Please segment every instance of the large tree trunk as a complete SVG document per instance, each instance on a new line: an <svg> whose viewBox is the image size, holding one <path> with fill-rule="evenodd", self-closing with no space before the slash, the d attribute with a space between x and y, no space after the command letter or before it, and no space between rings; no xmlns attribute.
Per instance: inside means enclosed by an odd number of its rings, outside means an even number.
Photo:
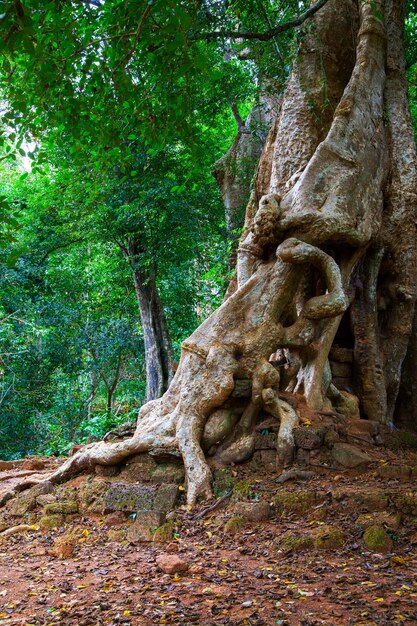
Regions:
<svg viewBox="0 0 417 626"><path fill-rule="evenodd" d="M188 477L188 500L192 504L199 495L210 495L211 475L202 445L210 443L210 453L223 462L243 461L253 452L253 430L260 410L281 418L278 448L283 464L291 461L292 429L298 420L295 410L279 397L280 385L303 397L312 410L332 405L343 411L347 395L340 392L343 385L331 371L332 350L345 349L354 359L347 383L356 391L363 415L389 424L395 417L395 408L399 400L415 414L416 396L406 398L407 391L416 389L416 370L404 361L408 346L409 364L417 349L416 327L412 325L415 307L417 174L417 163L407 99L402 50L403 0L330 0L306 28L278 117L266 141L248 208L238 254L236 291L183 343L181 360L173 381L163 397L141 408L135 436L126 443L89 445L52 476L57 481L88 465L115 463L130 454L155 447L180 448ZM268 359L278 350L286 354L288 364L285 376L280 376ZM234 392L245 384L250 391L245 407L237 403ZM228 429L215 430L225 411L234 416Z"/></svg>

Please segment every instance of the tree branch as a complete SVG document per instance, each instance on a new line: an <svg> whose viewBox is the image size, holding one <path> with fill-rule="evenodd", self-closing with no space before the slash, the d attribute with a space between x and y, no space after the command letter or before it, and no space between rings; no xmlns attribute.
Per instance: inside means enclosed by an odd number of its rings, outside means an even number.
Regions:
<svg viewBox="0 0 417 626"><path fill-rule="evenodd" d="M318 0L315 4L300 15L282 24L279 24L265 32L251 32L225 31L223 30L189 36L188 39L192 41L206 40L207 41L221 38L238 39L251 40L268 41L277 35L293 28L300 26L305 21L313 15L326 4L328 0Z"/></svg>
<svg viewBox="0 0 417 626"><path fill-rule="evenodd" d="M239 134L245 133L247 131L246 126L244 121L240 115L236 102L231 103L231 109L238 127L238 130Z"/></svg>

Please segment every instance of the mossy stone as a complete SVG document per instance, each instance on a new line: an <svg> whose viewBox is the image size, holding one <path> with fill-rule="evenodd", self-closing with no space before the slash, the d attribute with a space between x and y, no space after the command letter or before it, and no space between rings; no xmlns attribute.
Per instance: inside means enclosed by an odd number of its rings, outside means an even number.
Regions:
<svg viewBox="0 0 417 626"><path fill-rule="evenodd" d="M109 541L118 543L122 542L126 540L127 530L128 529L109 529L107 533L107 537Z"/></svg>
<svg viewBox="0 0 417 626"><path fill-rule="evenodd" d="M63 502L57 502L46 504L44 508L45 515L63 514L64 515L74 514L78 513L78 503L75 501L67 501Z"/></svg>
<svg viewBox="0 0 417 626"><path fill-rule="evenodd" d="M397 494L392 498L395 508L404 515L409 517L413 517L417 515L417 492L413 491L410 491Z"/></svg>
<svg viewBox="0 0 417 626"><path fill-rule="evenodd" d="M239 500L247 498L250 495L251 491L251 486L248 480L241 480L236 483L233 488L233 498Z"/></svg>
<svg viewBox="0 0 417 626"><path fill-rule="evenodd" d="M367 548L375 552L384 553L391 551L393 543L391 538L382 526L375 525L368 527L364 534L363 540Z"/></svg>
<svg viewBox="0 0 417 626"><path fill-rule="evenodd" d="M274 498L274 506L277 513L297 513L299 514L304 513L312 508L316 504L324 500L324 494L308 491L288 492L290 491L279 491Z"/></svg>
<svg viewBox="0 0 417 626"><path fill-rule="evenodd" d="M165 543L169 542L173 539L173 535L175 528L175 522L171 521L168 521L154 531L153 540L156 543Z"/></svg>
<svg viewBox="0 0 417 626"><path fill-rule="evenodd" d="M237 480L233 476L231 470L226 468L227 469L218 469L213 472L213 491L215 496L218 497L225 495L232 490Z"/></svg>
<svg viewBox="0 0 417 626"><path fill-rule="evenodd" d="M288 551L300 552L305 551L311 550L314 544L313 539L309 536L305 536L291 534L283 537L274 544L274 547Z"/></svg>
<svg viewBox="0 0 417 626"><path fill-rule="evenodd" d="M87 480L80 487L78 496L79 504L79 511L84 514L102 514L104 509L104 495L108 488L108 484L101 480Z"/></svg>
<svg viewBox="0 0 417 626"><path fill-rule="evenodd" d="M233 535L240 531L245 525L245 521L242 516L238 515L234 515L236 516L231 517L226 523L224 527L224 533Z"/></svg>
<svg viewBox="0 0 417 626"><path fill-rule="evenodd" d="M319 550L334 550L343 547L344 543L343 535L340 529L336 527L328 526L321 526L313 531L314 546Z"/></svg>
<svg viewBox="0 0 417 626"><path fill-rule="evenodd" d="M387 529L393 531L397 531L401 523L401 513L391 513L384 511L383 512L379 512L364 514L359 515L355 523L359 527L365 530L370 527L375 525L382 526Z"/></svg>
<svg viewBox="0 0 417 626"><path fill-rule="evenodd" d="M39 519L39 526L48 530L60 527L64 525L65 520L64 515L60 514L52 514L48 515L45 515Z"/></svg>

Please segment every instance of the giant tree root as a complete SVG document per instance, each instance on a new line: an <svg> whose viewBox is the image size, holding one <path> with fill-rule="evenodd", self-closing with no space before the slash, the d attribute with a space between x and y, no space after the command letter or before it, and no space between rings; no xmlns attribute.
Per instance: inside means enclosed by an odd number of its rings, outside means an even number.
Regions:
<svg viewBox="0 0 417 626"><path fill-rule="evenodd" d="M276 258L265 264L183 343L180 363L170 387L162 398L148 403L140 410L136 431L131 439L112 443L102 442L86 445L47 478L51 483L61 482L80 472L93 469L95 465L115 465L134 454L150 451L154 448L171 450L176 447L182 455L186 473L188 504L194 504L199 496L211 498L211 473L201 446L205 424L215 410L224 406L234 389L236 380L245 379L251 383L251 398L245 411L230 435L219 447L219 455L228 463L246 460L253 452L254 430L259 409L266 408L282 421L278 437L278 452L286 466L292 462L294 445L292 431L299 419L294 409L277 398L278 373L268 360L271 353L282 347L307 345L314 339L316 320L340 315L346 308L348 303L342 288L338 266L332 258L314 246L292 238L283 242L276 250ZM327 288L324 295L313 297L305 302L295 322L286 328L281 324L297 290L304 264L311 264L323 273Z"/></svg>

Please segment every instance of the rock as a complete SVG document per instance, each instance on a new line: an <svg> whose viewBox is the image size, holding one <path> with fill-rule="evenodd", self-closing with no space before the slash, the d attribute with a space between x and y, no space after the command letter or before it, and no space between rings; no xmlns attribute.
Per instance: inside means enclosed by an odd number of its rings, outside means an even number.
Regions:
<svg viewBox="0 0 417 626"><path fill-rule="evenodd" d="M156 562L159 568L165 573L170 574L181 573L186 572L189 568L188 563L176 555L172 554L163 554L156 557Z"/></svg>
<svg viewBox="0 0 417 626"><path fill-rule="evenodd" d="M167 512L172 510L175 506L178 499L179 493L178 486L175 484L161 484L156 493L153 504L153 508L158 511Z"/></svg>
<svg viewBox="0 0 417 626"><path fill-rule="evenodd" d="M331 361L335 361L339 363L353 363L354 357L352 349L337 347L339 346L333 346L330 351L329 358Z"/></svg>
<svg viewBox="0 0 417 626"><path fill-rule="evenodd" d="M50 553L52 555L61 558L71 558L74 554L76 544L77 545L79 537L76 529L71 528L62 534L55 538Z"/></svg>
<svg viewBox="0 0 417 626"><path fill-rule="evenodd" d="M302 491L292 492L284 490L280 490L274 497L274 506L277 513L296 513L301 514L307 512L314 506L324 501L326 497L325 492Z"/></svg>
<svg viewBox="0 0 417 626"><path fill-rule="evenodd" d="M410 466L397 466L386 464L387 465L382 465L378 468L377 473L378 476L384 479L393 479L410 480L412 476L413 472L413 468Z"/></svg>
<svg viewBox="0 0 417 626"><path fill-rule="evenodd" d="M112 511L143 512L155 510L166 512L175 506L178 496L178 486L173 484L162 484L158 487L153 485L136 485L121 483L113 483L108 490L105 497L104 506L105 514Z"/></svg>
<svg viewBox="0 0 417 626"><path fill-rule="evenodd" d="M28 490L21 493L7 505L7 511L10 515L17 516L22 516L36 508L36 501L38 496L46 494L53 490L53 485L49 482L44 482L34 486Z"/></svg>
<svg viewBox="0 0 417 626"><path fill-rule="evenodd" d="M350 378L352 375L352 367L351 363L343 363L335 361L331 361L330 364L333 379L334 378Z"/></svg>
<svg viewBox="0 0 417 626"><path fill-rule="evenodd" d="M15 493L14 491L9 490L5 490L0 493L0 507L2 507L10 500L14 497Z"/></svg>
<svg viewBox="0 0 417 626"><path fill-rule="evenodd" d="M289 551L300 552L313 549L314 544L313 540L310 536L296 535L291 533L284 536L273 542L274 549L280 549L285 551Z"/></svg>
<svg viewBox="0 0 417 626"><path fill-rule="evenodd" d="M224 527L224 533L234 535L240 531L245 525L245 521L242 516L238 515L234 515L227 521Z"/></svg>
<svg viewBox="0 0 417 626"><path fill-rule="evenodd" d="M249 379L236 379L234 388L231 394L231 397L236 398L250 398L252 393L252 381Z"/></svg>
<svg viewBox="0 0 417 626"><path fill-rule="evenodd" d="M109 541L114 542L120 543L124 541L126 541L126 537L127 533L126 529L110 529L107 533L107 537Z"/></svg>
<svg viewBox="0 0 417 626"><path fill-rule="evenodd" d="M47 460L46 459L41 457L37 458L36 457L32 457L24 460L22 464L22 469L31 470L42 470L46 468L48 464Z"/></svg>
<svg viewBox="0 0 417 626"><path fill-rule="evenodd" d="M108 466L102 465L97 464L94 469L96 475L106 477L112 477L117 475L121 472L119 466L112 465Z"/></svg>
<svg viewBox="0 0 417 626"><path fill-rule="evenodd" d="M54 514L52 515L46 515L40 518L39 525L43 528L50 530L64 525L65 519L62 514Z"/></svg>
<svg viewBox="0 0 417 626"><path fill-rule="evenodd" d="M295 445L299 448L308 450L317 449L321 447L322 441L322 437L313 429L306 427L300 427L293 430L293 432Z"/></svg>
<svg viewBox="0 0 417 626"><path fill-rule="evenodd" d="M401 513L390 513L386 511L379 512L364 514L359 515L355 522L356 526L365 530L370 527L375 525L380 526L392 531L396 531L399 529L401 522Z"/></svg>
<svg viewBox="0 0 417 626"><path fill-rule="evenodd" d="M104 512L107 513L118 510L119 511L133 512L140 511L147 511L152 509L156 492L156 488L152 486L138 485L134 485L122 483L113 483L110 487L105 496L104 503Z"/></svg>
<svg viewBox="0 0 417 626"><path fill-rule="evenodd" d="M153 541L156 543L167 543L172 541L175 528L175 522L171 520L163 524L155 530L153 537Z"/></svg>
<svg viewBox="0 0 417 626"><path fill-rule="evenodd" d="M399 493L392 496L392 500L394 505L399 512L408 517L413 517L417 516L417 491L409 491L405 493Z"/></svg>
<svg viewBox="0 0 417 626"><path fill-rule="evenodd" d="M252 460L254 467L257 468L264 467L272 471L275 471L277 460L277 454L276 450L270 450L259 450L254 453Z"/></svg>
<svg viewBox="0 0 417 626"><path fill-rule="evenodd" d="M158 464L171 464L175 463L182 464L182 454L178 449L174 448L169 449L165 448L156 447L151 449L148 453L155 461Z"/></svg>
<svg viewBox="0 0 417 626"><path fill-rule="evenodd" d="M350 419L347 425L346 430L347 435L349 439L357 440L367 442L365 443L373 444L376 436L379 434L379 426L378 422L370 420L358 419Z"/></svg>
<svg viewBox="0 0 417 626"><path fill-rule="evenodd" d="M54 494L42 494L44 495L39 495L36 499L36 503L42 507L46 505L51 503L56 502L57 498Z"/></svg>
<svg viewBox="0 0 417 626"><path fill-rule="evenodd" d="M296 464L300 466L301 467L305 467L309 465L310 461L310 451L302 448L299 448L296 453Z"/></svg>
<svg viewBox="0 0 417 626"><path fill-rule="evenodd" d="M334 460L341 465L348 468L365 467L373 460L368 455L355 446L346 443L338 442L333 445L331 453Z"/></svg>
<svg viewBox="0 0 417 626"><path fill-rule="evenodd" d="M375 552L383 553L390 552L392 548L393 542L391 538L382 526L375 525L368 527L365 532L363 538L365 546L369 549Z"/></svg>
<svg viewBox="0 0 417 626"><path fill-rule="evenodd" d="M323 442L326 447L331 448L333 447L335 443L339 442L340 438L339 434L335 431L335 430L331 429L324 434L324 437Z"/></svg>
<svg viewBox="0 0 417 626"><path fill-rule="evenodd" d="M137 454L127 459L126 464L121 468L120 479L121 482L137 482L146 483L152 481L152 474L157 466L155 460L147 454Z"/></svg>
<svg viewBox="0 0 417 626"><path fill-rule="evenodd" d="M174 463L168 464L158 464L155 469L152 473L151 478L151 482L154 484L162 484L166 482L167 478L173 483L177 485L182 484L185 479L185 471L184 466Z"/></svg>
<svg viewBox="0 0 417 626"><path fill-rule="evenodd" d="M264 434L261 433L256 435L255 440L255 450L276 450L276 434L272 433Z"/></svg>
<svg viewBox="0 0 417 626"><path fill-rule="evenodd" d="M185 471L183 465L173 460L165 463L157 463L152 457L147 454L139 454L129 458L126 464L122 469L119 478L120 482L133 483L146 483L159 484L166 483L168 476L171 483L180 484L184 482L185 476Z"/></svg>
<svg viewBox="0 0 417 626"><path fill-rule="evenodd" d="M314 530L312 534L314 542L315 547L319 550L331 550L341 548L344 544L343 534L339 528L331 526L321 526Z"/></svg>
<svg viewBox="0 0 417 626"><path fill-rule="evenodd" d="M332 398L332 403L335 409L347 417L356 419L360 419L359 402L358 397L344 390L341 390L337 398ZM336 377L332 380L338 389L343 389L343 387L349 387L350 383L347 379Z"/></svg>
<svg viewBox="0 0 417 626"><path fill-rule="evenodd" d="M111 527L116 526L123 525L127 523L127 517L125 513L121 511L116 511L114 512L109 514L105 516L104 522L106 526Z"/></svg>
<svg viewBox="0 0 417 626"><path fill-rule="evenodd" d="M346 489L339 489L333 491L332 495L335 501L340 502L344 510L351 510L356 512L360 511L369 512L381 511L386 509L388 505L388 496L384 493L380 491L372 491L368 489L363 491Z"/></svg>
<svg viewBox="0 0 417 626"><path fill-rule="evenodd" d="M363 434L367 433L373 437L379 433L379 424L376 420L354 419L350 419L347 424L347 433L354 433Z"/></svg>
<svg viewBox="0 0 417 626"><path fill-rule="evenodd" d="M155 532L165 521L165 514L161 511L150 510L152 511L144 511L138 512L134 523L129 527L126 538L130 543L134 543L146 541L152 541Z"/></svg>
<svg viewBox="0 0 417 626"><path fill-rule="evenodd" d="M104 499L105 493L108 488L108 484L101 480L92 480L86 479L80 487L78 495L79 508L79 512L83 514L103 514L104 510Z"/></svg>
<svg viewBox="0 0 417 626"><path fill-rule="evenodd" d="M265 521L269 519L271 515L271 508L268 502L240 502L235 505L235 510L238 515L242 517L244 521L251 522L260 522Z"/></svg>
<svg viewBox="0 0 417 626"><path fill-rule="evenodd" d="M220 497L226 494L233 489L236 480L233 476L231 470L226 468L227 469L220 469L214 470L213 475L213 492L216 497Z"/></svg>
<svg viewBox="0 0 417 626"><path fill-rule="evenodd" d="M61 514L65 515L78 513L78 503L75 501L63 501L59 502L56 502L48 504L44 507L44 511L46 515L50 515Z"/></svg>
<svg viewBox="0 0 417 626"><path fill-rule="evenodd" d="M15 469L16 465L16 462L14 461L6 461L0 460L0 471L6 471L10 470Z"/></svg>

